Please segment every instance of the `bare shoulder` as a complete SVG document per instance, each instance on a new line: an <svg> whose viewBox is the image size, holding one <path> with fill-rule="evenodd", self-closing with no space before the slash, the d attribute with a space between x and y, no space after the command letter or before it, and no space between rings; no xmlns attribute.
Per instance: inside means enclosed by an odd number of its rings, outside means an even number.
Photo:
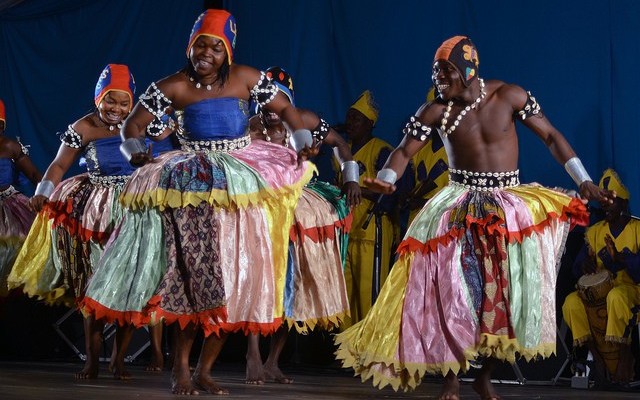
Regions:
<svg viewBox="0 0 640 400"><path fill-rule="evenodd" d="M176 93L184 89L184 85L187 85L188 79L185 73L179 70L178 72L163 78L155 82L156 87L166 96L170 98Z"/></svg>
<svg viewBox="0 0 640 400"><path fill-rule="evenodd" d="M250 89L257 83L261 76L261 72L257 69L250 66L238 64L232 64L230 67L230 75L233 79L237 79L242 82Z"/></svg>
<svg viewBox="0 0 640 400"><path fill-rule="evenodd" d="M526 91L518 85L496 80L487 81L487 90L488 94L495 93L495 96L501 101L508 103L514 110L519 109L526 103L527 95Z"/></svg>
<svg viewBox="0 0 640 400"><path fill-rule="evenodd" d="M1 148L8 152L12 158L17 158L21 154L22 150L22 146L18 142L18 141L12 138L4 136L0 136L0 144Z"/></svg>
<svg viewBox="0 0 640 400"><path fill-rule="evenodd" d="M425 103L420 106L414 115L416 119L424 125L438 125L444 111L445 107L444 103L437 100L433 100Z"/></svg>
<svg viewBox="0 0 640 400"><path fill-rule="evenodd" d="M259 131L261 132L263 127L261 119L259 114L256 114L249 119L249 128L251 133Z"/></svg>

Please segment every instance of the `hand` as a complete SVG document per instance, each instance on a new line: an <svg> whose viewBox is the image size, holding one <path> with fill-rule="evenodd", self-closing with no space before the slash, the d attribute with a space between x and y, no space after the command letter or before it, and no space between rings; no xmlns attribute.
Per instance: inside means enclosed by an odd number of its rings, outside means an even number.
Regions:
<svg viewBox="0 0 640 400"><path fill-rule="evenodd" d="M392 193L396 190L396 186L390 183L380 180L376 178L364 178L364 183L371 191L387 195Z"/></svg>
<svg viewBox="0 0 640 400"><path fill-rule="evenodd" d="M352 206L356 206L360 204L362 197L362 192L360 187L357 182L346 182L342 187L342 197L346 196L347 206L351 207Z"/></svg>
<svg viewBox="0 0 640 400"><path fill-rule="evenodd" d="M130 164L136 167L141 167L149 162L153 162L154 158L152 152L152 144L150 144L148 148L147 152L135 153L131 155L131 159L129 160Z"/></svg>
<svg viewBox="0 0 640 400"><path fill-rule="evenodd" d="M314 146L310 147L306 146L298 152L298 164L300 165L305 161L316 156L319 152L319 148L318 146Z"/></svg>
<svg viewBox="0 0 640 400"><path fill-rule="evenodd" d="M30 199L28 204L30 209L36 213L41 211L41 210L48 201L48 197L41 195L35 195Z"/></svg>
<svg viewBox="0 0 640 400"><path fill-rule="evenodd" d="M579 190L581 197L587 200L591 200L598 201L602 203L606 203L613 204L614 200L617 196L614 191L607 190L600 188L591 181L585 181L580 185Z"/></svg>

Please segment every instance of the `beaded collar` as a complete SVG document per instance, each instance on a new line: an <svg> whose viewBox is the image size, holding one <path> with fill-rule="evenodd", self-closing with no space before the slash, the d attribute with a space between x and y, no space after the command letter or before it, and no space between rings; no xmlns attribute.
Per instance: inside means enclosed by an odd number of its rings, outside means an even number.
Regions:
<svg viewBox="0 0 640 400"><path fill-rule="evenodd" d="M453 104L453 100L449 100L441 121L441 127L442 135L445 137L454 132L457 127L462 119L470 110L475 109L480 102L485 98L486 94L485 89L485 85L483 79L478 78L480 86L480 93L474 102L462 109L453 122L449 128L445 128L447 123L450 115Z"/></svg>

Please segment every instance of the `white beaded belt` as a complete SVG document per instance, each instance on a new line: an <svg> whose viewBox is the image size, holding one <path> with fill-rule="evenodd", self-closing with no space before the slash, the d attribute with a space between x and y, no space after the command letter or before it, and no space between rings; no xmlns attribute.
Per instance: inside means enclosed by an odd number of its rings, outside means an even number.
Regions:
<svg viewBox="0 0 640 400"><path fill-rule="evenodd" d="M199 141L189 140L179 136L179 140L182 150L187 151L198 151L221 152L227 153L247 147L251 142L251 138L248 134L244 136L230 140L227 139L214 141Z"/></svg>
<svg viewBox="0 0 640 400"><path fill-rule="evenodd" d="M483 192L499 190L503 188L518 186L520 184L519 177L519 170L504 172L474 172L449 168L449 180L451 184L461 186L467 189L477 191L485 191Z"/></svg>
<svg viewBox="0 0 640 400"><path fill-rule="evenodd" d="M16 189L11 185L9 185L9 187L1 191L0 192L0 200L3 200L17 193L19 193L17 189Z"/></svg>
<svg viewBox="0 0 640 400"><path fill-rule="evenodd" d="M89 179L92 185L96 186L107 187L112 187L123 186L127 182L130 177L129 175L120 175L108 176L100 175L93 173L89 173Z"/></svg>

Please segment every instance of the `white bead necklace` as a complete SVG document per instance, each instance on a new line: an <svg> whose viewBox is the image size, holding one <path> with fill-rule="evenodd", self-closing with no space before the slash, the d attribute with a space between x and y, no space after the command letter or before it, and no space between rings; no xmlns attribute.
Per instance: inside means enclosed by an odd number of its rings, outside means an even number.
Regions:
<svg viewBox="0 0 640 400"><path fill-rule="evenodd" d="M475 109L480 102L485 98L486 94L485 89L485 85L483 79L478 78L480 86L480 93L478 97L474 102L462 109L455 119L450 127L446 128L447 123L449 118L453 103L453 100L449 100L441 121L441 131L443 136L446 137L450 134L454 132L457 127L462 119L470 110Z"/></svg>
<svg viewBox="0 0 640 400"><path fill-rule="evenodd" d="M283 144L285 147L289 147L289 139L291 135L291 134L288 129L287 131L286 129L285 136L283 139ZM267 142L271 142L271 136L269 136L268 131L266 125L265 126L263 122L263 133Z"/></svg>
<svg viewBox="0 0 640 400"><path fill-rule="evenodd" d="M195 83L195 87L199 89L204 85L197 81L192 77L189 77L189 80L194 83ZM211 84L207 84L206 86L206 90L210 91L212 90L212 86Z"/></svg>

